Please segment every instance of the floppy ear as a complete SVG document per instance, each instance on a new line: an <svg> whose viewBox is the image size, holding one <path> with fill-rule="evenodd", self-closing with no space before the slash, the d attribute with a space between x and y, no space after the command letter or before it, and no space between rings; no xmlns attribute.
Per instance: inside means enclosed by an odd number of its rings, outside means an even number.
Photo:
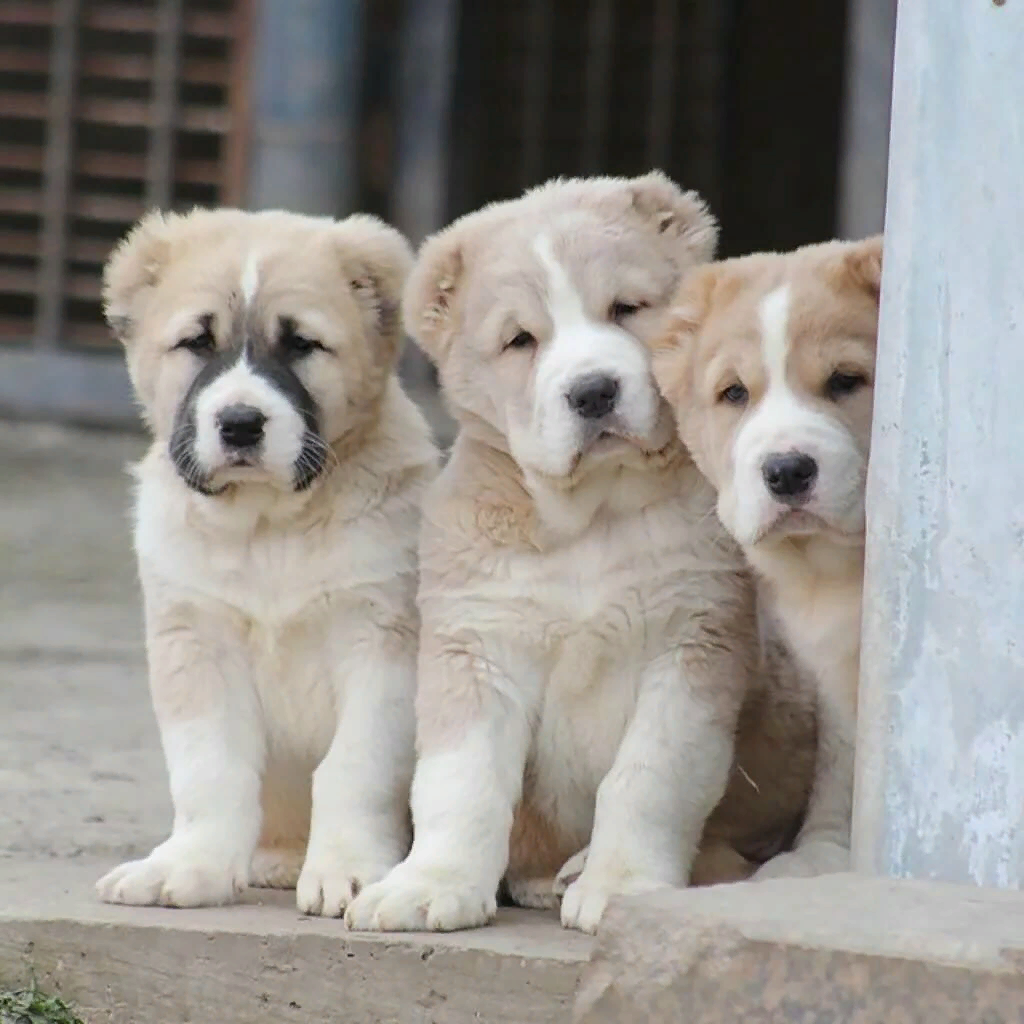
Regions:
<svg viewBox="0 0 1024 1024"><path fill-rule="evenodd" d="M687 398L692 381L693 352L697 337L707 316L713 292L718 282L717 264L711 264L700 268L684 278L662 329L649 343L652 354L653 372L660 391L673 407L677 407Z"/></svg>
<svg viewBox="0 0 1024 1024"><path fill-rule="evenodd" d="M452 314L454 298L463 270L463 240L457 224L428 238L423 244L404 293L403 304L403 317L406 331L435 363L440 363L447 353L452 333Z"/></svg>
<svg viewBox="0 0 1024 1024"><path fill-rule="evenodd" d="M876 235L863 240L849 244L844 255L844 272L852 283L868 292L876 302L879 302L882 276L883 235Z"/></svg>
<svg viewBox="0 0 1024 1024"><path fill-rule="evenodd" d="M103 310L105 318L114 335L123 345L129 346L140 300L145 293L155 285L170 255L170 225L174 215L166 215L158 211L152 211L141 218L118 244L108 258L103 271Z"/></svg>
<svg viewBox="0 0 1024 1024"><path fill-rule="evenodd" d="M384 340L389 343L389 351L396 357L401 339L399 311L402 291L413 262L412 249L407 239L396 229L375 217L363 214L355 214L335 223L332 229L341 258L343 271L356 299L364 309L368 324Z"/></svg>
<svg viewBox="0 0 1024 1024"><path fill-rule="evenodd" d="M634 209L655 225L659 233L678 240L681 246L688 250L694 262L703 263L710 261L714 256L717 245L719 230L717 221L700 195L694 191L683 191L661 171L652 171L645 175L632 179L628 183Z"/></svg>

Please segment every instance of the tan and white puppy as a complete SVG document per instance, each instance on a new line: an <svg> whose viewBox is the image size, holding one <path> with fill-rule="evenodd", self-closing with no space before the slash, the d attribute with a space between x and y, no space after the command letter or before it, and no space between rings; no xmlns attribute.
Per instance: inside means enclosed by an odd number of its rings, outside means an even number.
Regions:
<svg viewBox="0 0 1024 1024"><path fill-rule="evenodd" d="M99 896L112 903L194 906L230 902L247 884L296 888L301 911L338 916L358 889L382 877L405 856L410 840L408 792L413 766L415 666L418 633L416 548L422 494L436 474L437 457L425 421L398 385L394 370L400 338L398 302L413 257L400 234L373 218L358 215L339 222L278 212L217 210L145 217L116 249L105 268L106 316L126 348L129 371L154 442L139 467L134 535L144 599L150 687L168 770L175 815L171 836L145 859L120 865L98 883Z"/></svg>
<svg viewBox="0 0 1024 1024"><path fill-rule="evenodd" d="M656 390L644 341L657 328L683 274L712 256L717 226L699 198L655 172L642 178L557 181L464 217L425 243L405 294L406 327L438 364L445 396L462 427L450 460L425 502L419 601L423 624L417 704L418 759L412 794L415 840L409 859L351 903L345 919L353 929L451 929L484 925L495 913L499 882L520 905L554 906L553 877L562 864L590 841L589 853L561 901L563 924L593 932L611 895L687 884L707 820L729 783L737 722L758 659L753 592L738 549L714 518L714 493L678 441L670 411ZM789 782L785 798L758 797L745 837L774 845L799 814L805 795L797 759L779 773ZM714 841L702 878L745 877L751 865L744 857ZM750 796L752 784L738 773L735 782ZM761 748L759 769L776 761Z"/></svg>
<svg viewBox="0 0 1024 1024"><path fill-rule="evenodd" d="M768 585L790 646L819 683L820 743L815 785L808 816L794 850L764 865L757 877L815 874L848 869L860 636L865 517L864 493L871 431L872 395L881 277L882 239L876 236L858 243L829 242L782 254L758 254L725 261L697 271L681 287L671 325L654 343L656 377L675 411L682 438L717 489L719 516Z"/></svg>

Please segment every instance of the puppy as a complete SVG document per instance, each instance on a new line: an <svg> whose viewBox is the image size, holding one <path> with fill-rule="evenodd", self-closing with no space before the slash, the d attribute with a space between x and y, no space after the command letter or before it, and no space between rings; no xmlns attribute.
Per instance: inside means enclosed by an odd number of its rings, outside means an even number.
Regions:
<svg viewBox="0 0 1024 1024"><path fill-rule="evenodd" d="M682 438L718 492L718 515L770 588L774 607L796 656L812 671L819 685L820 742L815 784L807 818L794 851L775 858L759 871L758 878L848 870L859 657L865 521L864 490L871 432L872 394L881 277L882 239L875 237L856 243L828 242L784 254L755 254L700 269L681 286L671 327L654 341L655 373L675 412Z"/></svg>
<svg viewBox="0 0 1024 1024"><path fill-rule="evenodd" d="M423 418L398 386L394 371L400 336L397 307L412 258L399 233L373 218L357 215L339 222L284 213L219 210L145 217L114 252L105 270L105 314L125 347L131 377L154 441L139 467L134 537L144 598L150 688L168 769L175 816L171 836L145 859L120 865L98 883L99 896L109 902L187 907L230 902L247 884L296 888L300 911L339 916L356 890L383 877L406 854L411 837L407 800L413 765L415 670L418 627L416 542L422 494L436 472L437 456Z"/></svg>
<svg viewBox="0 0 1024 1024"><path fill-rule="evenodd" d="M482 925L494 916L500 881L522 906L554 906L553 876L567 859L592 840L584 867L563 895L562 924L593 932L611 895L686 884L709 816L730 782L735 731L757 658L753 591L738 549L714 518L712 491L677 439L670 411L656 390L643 340L655 330L683 274L712 256L717 226L699 198L654 172L642 178L557 181L465 217L425 243L405 294L406 328L438 364L446 397L462 428L449 461L424 504L419 601L422 619L417 706L418 761L411 795L416 838L408 860L350 904L345 921L357 929L457 929ZM745 836L774 843L800 813L812 767L797 760L767 780ZM703 875L748 873L744 856L716 848ZM795 712L782 721L808 731L808 719ZM716 836L730 833L727 814Z"/></svg>

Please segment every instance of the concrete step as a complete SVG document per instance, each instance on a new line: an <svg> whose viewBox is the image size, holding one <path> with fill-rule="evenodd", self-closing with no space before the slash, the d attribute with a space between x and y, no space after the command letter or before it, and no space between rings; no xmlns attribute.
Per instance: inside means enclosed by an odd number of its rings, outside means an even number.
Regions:
<svg viewBox="0 0 1024 1024"><path fill-rule="evenodd" d="M577 1024L661 1024L678 1021L699 1024L1024 1024L1024 893L834 874L821 878L750 883L654 894L613 903L607 911L590 964L583 971L574 1017Z"/></svg>
<svg viewBox="0 0 1024 1024"><path fill-rule="evenodd" d="M0 983L13 987L35 977L42 988L72 1001L86 1024L282 1024L341 1022L355 1024L543 1024L568 1022L579 973L593 946L590 938L561 929L554 914L504 910L493 927L460 933L371 936L349 934L339 921L304 917L294 909L294 893L251 891L240 905L191 911L107 906L95 900L91 886L111 863L7 860L0 860Z"/></svg>

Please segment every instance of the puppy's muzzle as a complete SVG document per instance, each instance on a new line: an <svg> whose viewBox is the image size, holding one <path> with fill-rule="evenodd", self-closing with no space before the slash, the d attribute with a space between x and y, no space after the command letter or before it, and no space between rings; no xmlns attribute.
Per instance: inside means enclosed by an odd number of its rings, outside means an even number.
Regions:
<svg viewBox="0 0 1024 1024"><path fill-rule="evenodd" d="M242 450L254 448L262 442L267 417L259 408L244 404L235 404L222 409L217 416L218 431L223 445L228 449Z"/></svg>
<svg viewBox="0 0 1024 1024"><path fill-rule="evenodd" d="M797 505L807 501L818 474L818 466L815 459L802 452L768 454L761 466L762 477L768 490L776 499L785 504Z"/></svg>

